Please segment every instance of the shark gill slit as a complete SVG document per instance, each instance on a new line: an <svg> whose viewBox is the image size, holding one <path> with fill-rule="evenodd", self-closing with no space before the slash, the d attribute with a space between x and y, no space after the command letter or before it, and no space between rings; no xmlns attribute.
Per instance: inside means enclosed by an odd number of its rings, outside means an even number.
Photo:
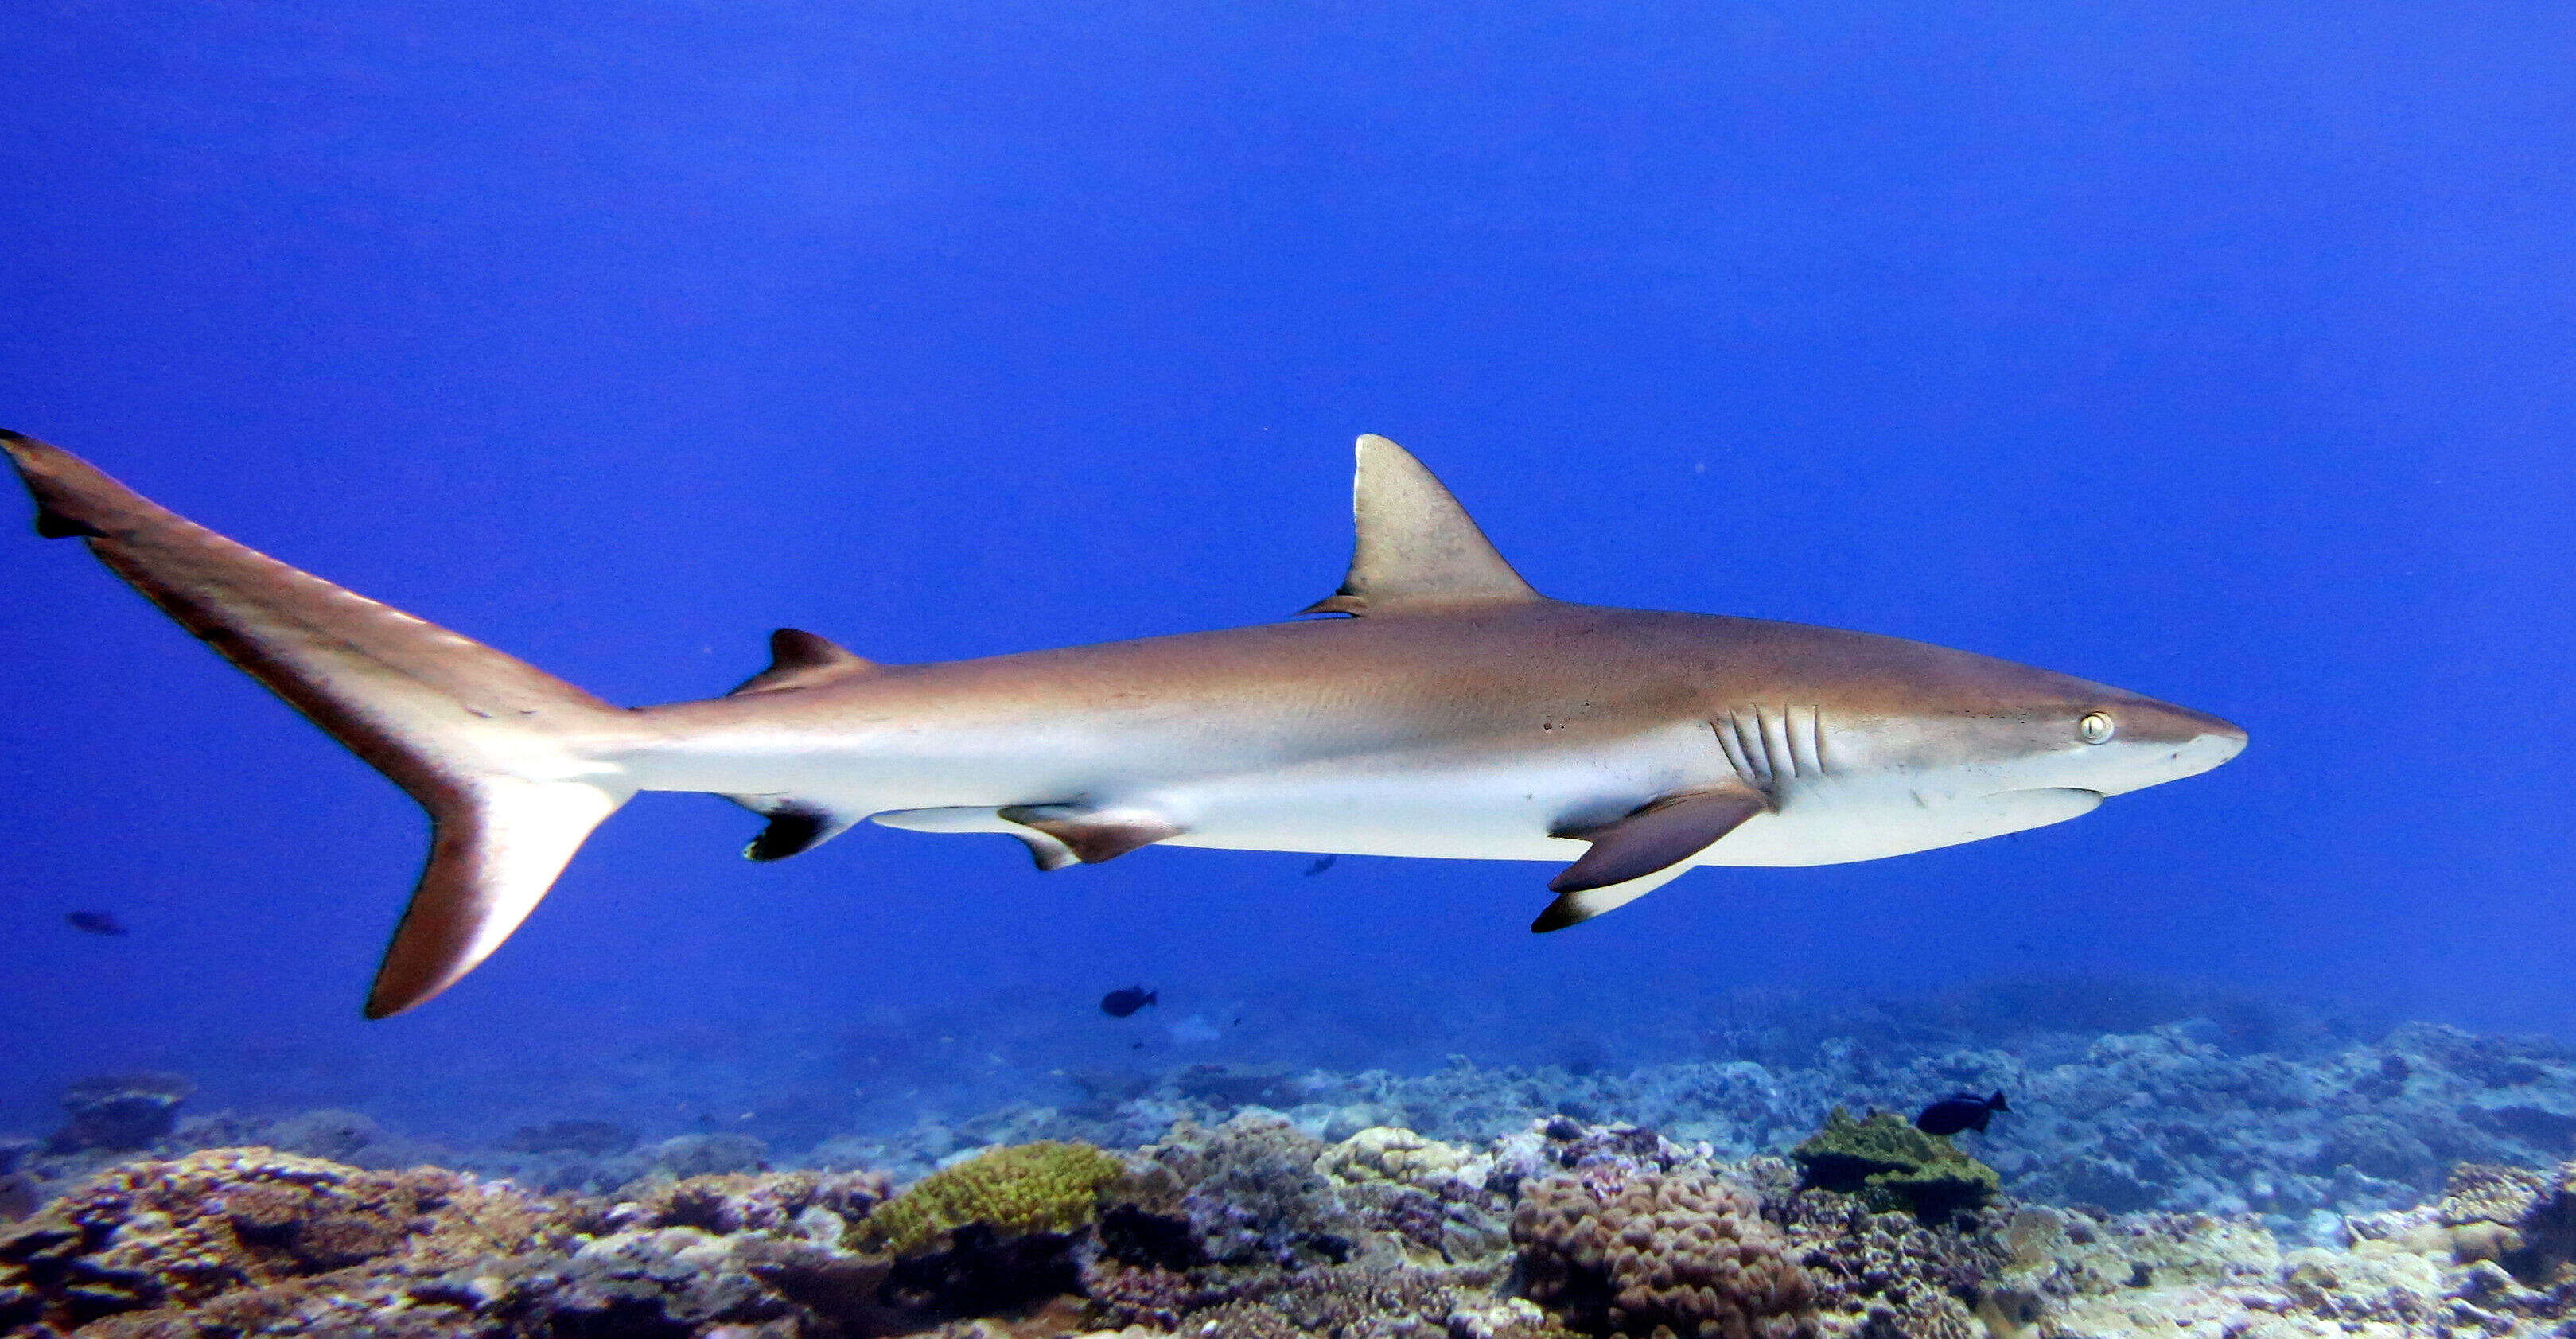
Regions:
<svg viewBox="0 0 2576 1339"><path fill-rule="evenodd" d="M1711 720L1712 731L1736 776L1747 785L1759 788L1760 782L1751 766L1731 712L1728 716Z"/></svg>
<svg viewBox="0 0 2576 1339"><path fill-rule="evenodd" d="M1771 790L1771 771L1768 760L1761 752L1759 730L1746 730L1742 712L1738 710L1729 712L1727 720L1734 753L1739 759L1742 777L1748 785L1767 793Z"/></svg>
<svg viewBox="0 0 2576 1339"><path fill-rule="evenodd" d="M1778 744L1761 708L1731 708L1717 732L1738 779L1777 803L1789 778L1795 775L1794 760L1783 738Z"/></svg>
<svg viewBox="0 0 2576 1339"><path fill-rule="evenodd" d="M1770 760L1775 787L1782 787L1797 776L1796 759L1789 742L1785 707L1778 717L1758 707L1755 711L1757 725L1762 734L1766 755Z"/></svg>

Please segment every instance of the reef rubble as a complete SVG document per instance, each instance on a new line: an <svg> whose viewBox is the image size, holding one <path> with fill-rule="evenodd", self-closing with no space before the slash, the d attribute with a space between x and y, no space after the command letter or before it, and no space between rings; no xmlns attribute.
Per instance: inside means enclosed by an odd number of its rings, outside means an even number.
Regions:
<svg viewBox="0 0 2576 1339"><path fill-rule="evenodd" d="M401 1339L863 1339L894 1335L1408 1339L1651 1339L2114 1339L2152 1335L2229 1339L2566 1334L2576 1322L2576 1167L2455 1166L2439 1192L2405 1207L2346 1216L2331 1243L2284 1243L2257 1216L2053 1206L2009 1197L1928 1214L1821 1186L1783 1157L1735 1157L1640 1127L1543 1116L1481 1143L1443 1141L1403 1127L1370 1126L1329 1143L1274 1112L1252 1108L1213 1125L1185 1119L1129 1150L1057 1141L981 1149L906 1187L878 1170L653 1171L610 1193L537 1190L448 1168L371 1169L265 1148L221 1148L125 1161L96 1172L0 1233L0 1334L15 1339L234 1339L250 1336L384 1336Z"/></svg>

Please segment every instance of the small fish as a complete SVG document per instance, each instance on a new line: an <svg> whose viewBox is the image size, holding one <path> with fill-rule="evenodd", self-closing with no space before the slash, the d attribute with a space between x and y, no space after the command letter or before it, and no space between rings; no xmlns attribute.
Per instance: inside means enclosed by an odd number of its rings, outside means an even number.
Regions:
<svg viewBox="0 0 2576 1339"><path fill-rule="evenodd" d="M76 929L92 934L108 936L125 936L130 932L112 913L82 910L66 913L65 921Z"/></svg>
<svg viewBox="0 0 2576 1339"><path fill-rule="evenodd" d="M1125 1018L1147 1006L1157 1004L1158 992L1147 990L1140 985L1127 988L1112 991L1103 996L1100 1002L1101 1011L1114 1018Z"/></svg>
<svg viewBox="0 0 2576 1339"><path fill-rule="evenodd" d="M1986 1099L1970 1094L1958 1094L1934 1103L1918 1114L1913 1123L1918 1129L1933 1135L1948 1136L1972 1129L1981 1133L1985 1132L1994 1113L2011 1111L2004 1093L1999 1091Z"/></svg>
<svg viewBox="0 0 2576 1339"><path fill-rule="evenodd" d="M1312 877L1323 873L1332 867L1338 858L1338 854L1328 854L1312 863L1304 872L1305 876Z"/></svg>

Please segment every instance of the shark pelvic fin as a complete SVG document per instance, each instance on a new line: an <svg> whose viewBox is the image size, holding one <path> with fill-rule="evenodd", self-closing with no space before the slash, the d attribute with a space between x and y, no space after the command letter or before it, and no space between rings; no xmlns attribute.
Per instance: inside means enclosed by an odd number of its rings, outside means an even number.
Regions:
<svg viewBox="0 0 2576 1339"><path fill-rule="evenodd" d="M964 806L890 811L873 815L870 820L881 825L906 830L939 833L993 833L1013 836L1026 845L1039 871L1051 872L1082 861L1070 846L1048 832L1006 819L994 807Z"/></svg>
<svg viewBox="0 0 2576 1339"><path fill-rule="evenodd" d="M1544 599L1512 570L1449 491L1414 457L1389 439L1371 434L1358 437L1354 487L1355 551L1346 579L1336 593L1300 612L1371 615L1411 605L1536 601Z"/></svg>
<svg viewBox="0 0 2576 1339"><path fill-rule="evenodd" d="M808 688L875 670L876 664L854 654L819 635L792 628L780 628L771 633L772 664L767 668L730 691L729 696Z"/></svg>
<svg viewBox="0 0 2576 1339"><path fill-rule="evenodd" d="M996 811L999 818L1049 837L1082 863L1097 864L1187 831L1151 810L1123 807L1100 807L1068 803L1009 806ZM1060 868L1060 863L1050 863L1048 851L1032 841L1032 851L1042 869Z"/></svg>
<svg viewBox="0 0 2576 1339"><path fill-rule="evenodd" d="M1558 831L1550 835L1588 840L1593 847L1550 882L1550 892L1581 893L1623 884L1684 863L1769 806L1766 798L1750 787L1732 784L1718 789L1688 792L1657 800L1613 822L1595 827Z"/></svg>
<svg viewBox="0 0 2576 1339"><path fill-rule="evenodd" d="M649 735L630 715L513 657L281 563L157 506L68 452L21 435L0 433L0 441L37 502L40 534L83 538L98 559L177 621L402 787L427 810L434 824L430 858L379 971L364 1012L375 1019L412 1008L457 981L499 946L536 904L593 828L632 794L582 757L588 744Z"/></svg>
<svg viewBox="0 0 2576 1339"><path fill-rule="evenodd" d="M993 807L966 806L891 811L872 815L871 822L900 829L941 833L1003 833L1022 840L1040 871L1052 872L1077 863L1099 863L1187 830L1150 811L1126 807L1106 808L1074 803Z"/></svg>

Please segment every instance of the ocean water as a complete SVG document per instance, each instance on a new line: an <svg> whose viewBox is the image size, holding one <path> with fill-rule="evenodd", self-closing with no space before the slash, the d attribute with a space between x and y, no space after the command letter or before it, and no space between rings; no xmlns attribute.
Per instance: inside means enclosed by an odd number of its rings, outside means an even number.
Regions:
<svg viewBox="0 0 2576 1339"><path fill-rule="evenodd" d="M1279 620L1334 589L1348 556L1350 440L1383 432L1422 456L1540 591L1583 602L1749 615L1887 633L2045 666L2229 717L2253 738L2237 761L2053 828L1893 860L1806 869L1707 869L1572 932L1533 937L1546 866L1161 849L1042 876L1011 841L863 829L777 866L737 858L759 820L709 796L645 795L609 822L491 963L415 1014L369 1024L357 1005L425 848L425 822L402 794L164 620L69 543L0 545L0 1131L46 1134L65 1083L104 1070L183 1072L201 1112L344 1108L461 1148L549 1119L758 1132L783 1159L823 1139L1080 1098L1079 1079L1224 1065L1422 1076L1460 1063L1609 1074L1847 1041L1890 1048L2197 1025L2239 1053L2366 1042L2407 1021L2576 1041L2567 685L2576 679L2576 472L2569 469L2576 137L2569 15L2541 6L1354 5L571 3L518 7L137 2L0 12L17 90L0 119L0 424L65 445L185 516L629 705L714 696L760 667L771 627L806 627L881 661L930 661ZM1095 1002L1134 983L1160 1004L1114 1021ZM112 912L126 936L72 929L76 910Z"/></svg>

